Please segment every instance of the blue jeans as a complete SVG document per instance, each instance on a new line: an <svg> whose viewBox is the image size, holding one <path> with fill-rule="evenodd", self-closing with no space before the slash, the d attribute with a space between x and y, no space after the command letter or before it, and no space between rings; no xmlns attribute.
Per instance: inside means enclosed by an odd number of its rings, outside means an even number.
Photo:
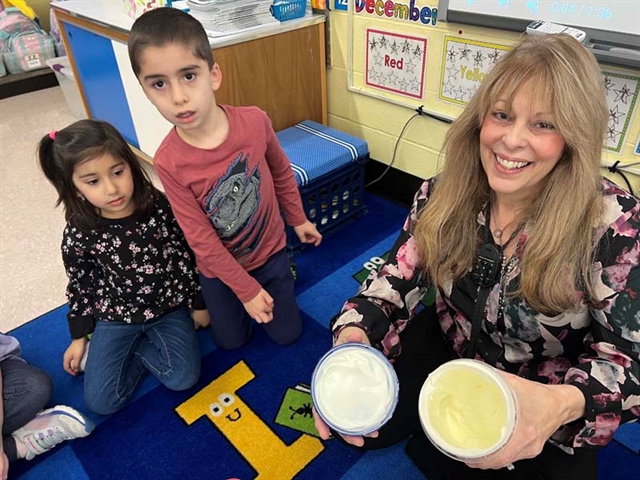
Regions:
<svg viewBox="0 0 640 480"><path fill-rule="evenodd" d="M97 413L105 415L118 411L128 402L141 380L150 373L169 389L178 391L188 389L197 382L200 372L200 351L195 329L187 308L180 308L143 324L131 324L120 322L97 321L91 342L85 373L84 394L87 407Z"/></svg>

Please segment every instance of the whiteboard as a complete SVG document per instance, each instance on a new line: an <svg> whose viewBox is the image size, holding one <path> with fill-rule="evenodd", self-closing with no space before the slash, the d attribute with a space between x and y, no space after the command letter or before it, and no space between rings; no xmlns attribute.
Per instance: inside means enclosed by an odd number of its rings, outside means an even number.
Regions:
<svg viewBox="0 0 640 480"><path fill-rule="evenodd" d="M640 1L630 0L592 0L570 1L540 0L449 0L449 9L526 20L545 20L565 25L572 25L584 29L612 30L635 35L640 35Z"/></svg>
<svg viewBox="0 0 640 480"><path fill-rule="evenodd" d="M627 52L594 52L597 58L604 62L640 68L640 0L568 0L564 1L550 0L439 0L439 18L446 21L524 32L527 24L535 20L543 20L575 27L587 32L590 42L602 45L628 49Z"/></svg>

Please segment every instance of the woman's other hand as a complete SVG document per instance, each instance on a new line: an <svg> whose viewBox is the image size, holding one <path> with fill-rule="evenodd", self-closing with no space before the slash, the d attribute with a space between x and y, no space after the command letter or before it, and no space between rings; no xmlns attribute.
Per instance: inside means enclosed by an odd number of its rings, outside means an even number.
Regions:
<svg viewBox="0 0 640 480"><path fill-rule="evenodd" d="M348 326L341 330L337 338L334 343L334 347L345 343L361 343L371 346L370 342L365 332L361 328Z"/></svg>
<svg viewBox="0 0 640 480"><path fill-rule="evenodd" d="M371 345L364 331L361 328L348 326L341 330L341 331L334 343L334 347L346 343L362 343L367 345ZM313 414L315 426L320 436L324 441L330 438L331 434L330 430L326 423L319 417L314 406L313 410ZM364 436L352 436L340 434L344 441L352 445L359 447L364 445ZM375 438L378 436L378 432L376 431L365 436Z"/></svg>
<svg viewBox="0 0 640 480"><path fill-rule="evenodd" d="M327 425L320 417L317 413L315 407L313 409L314 424L320 436L323 440L327 440L330 438L331 434L329 427ZM364 444L364 436L352 436L339 434L344 440L344 441L350 444L361 448ZM365 436L370 438L374 438L378 437L378 430Z"/></svg>
<svg viewBox="0 0 640 480"><path fill-rule="evenodd" d="M515 375L500 371L500 373L509 384L515 395L518 405L518 415L517 426L513 436L504 448L481 463L469 464L470 467L485 469L500 469L520 460L534 458L540 454L546 442L559 427L583 416L585 409L585 398L579 389L571 385L547 385L525 379Z"/></svg>

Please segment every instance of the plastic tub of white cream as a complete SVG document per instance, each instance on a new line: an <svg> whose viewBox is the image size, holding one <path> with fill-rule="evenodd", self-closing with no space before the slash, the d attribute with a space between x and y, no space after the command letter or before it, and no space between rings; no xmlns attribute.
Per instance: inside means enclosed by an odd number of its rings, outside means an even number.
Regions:
<svg viewBox="0 0 640 480"><path fill-rule="evenodd" d="M469 463L479 462L504 447L515 429L517 420L517 402L511 389L495 368L481 362L469 359L457 359L444 364L431 373L423 385L419 398L419 414L423 429L433 444L445 454L455 459Z"/></svg>
<svg viewBox="0 0 640 480"><path fill-rule="evenodd" d="M397 376L393 367L381 352L370 346L358 343L346 343L331 349L321 358L313 373L311 387L311 393L316 412L327 425L338 433L355 436L366 435L379 429L390 419L397 405L399 388Z"/></svg>

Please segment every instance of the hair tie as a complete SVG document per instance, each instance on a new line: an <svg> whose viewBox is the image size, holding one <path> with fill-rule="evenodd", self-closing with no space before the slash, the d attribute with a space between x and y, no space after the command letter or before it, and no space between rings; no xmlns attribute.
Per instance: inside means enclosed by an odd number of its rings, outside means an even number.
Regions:
<svg viewBox="0 0 640 480"><path fill-rule="evenodd" d="M49 134L49 138L53 141L55 141L56 135L57 135L57 131L56 130L52 130Z"/></svg>

